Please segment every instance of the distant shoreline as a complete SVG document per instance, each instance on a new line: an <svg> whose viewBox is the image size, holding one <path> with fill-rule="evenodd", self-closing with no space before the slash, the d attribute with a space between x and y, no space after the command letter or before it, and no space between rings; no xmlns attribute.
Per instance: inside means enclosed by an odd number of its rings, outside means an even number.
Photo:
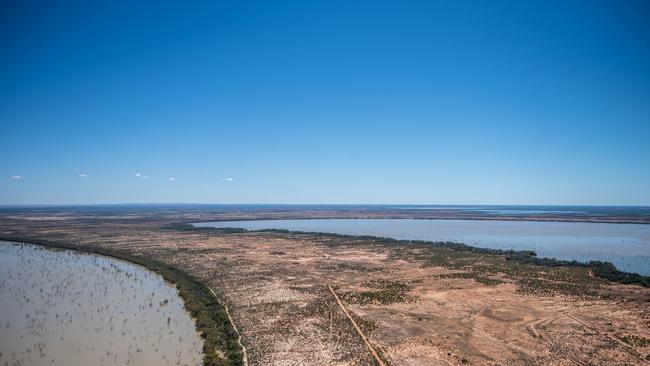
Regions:
<svg viewBox="0 0 650 366"><path fill-rule="evenodd" d="M503 256L508 260L539 266L562 267L587 267L592 268L593 274L599 277L615 283L639 285L645 287L650 287L650 277L639 273L620 271L613 263L606 261L590 261L586 262L574 260L573 261L544 257L540 258L535 251L528 250L484 248L458 242L446 241L414 240L402 239L370 235L358 235L333 233L313 231L303 231L280 229L270 229L250 230L234 227L223 227L195 226L191 223L178 223L167 226L168 229L184 231L202 231L231 234L244 233L272 233L306 235L319 237L342 238L357 240L367 240L376 244L395 245L412 245L445 247L455 250L473 252L482 254ZM236 221L234 220L224 220L221 222Z"/></svg>
<svg viewBox="0 0 650 366"><path fill-rule="evenodd" d="M37 213L50 214L56 212L59 216L69 212L77 216L96 217L107 213L131 215L154 212L167 213L177 213L187 210L203 214L214 214L216 219L222 220L225 213L229 220L240 219L244 220L275 219L326 219L330 218L347 219L371 219L375 218L396 219L459 220L531 221L600 223L623 224L650 224L650 206L568 206L516 205L465 205L461 206L445 205L303 205L277 204L108 204L106 205L72 205L0 206L0 213L18 215L25 213Z"/></svg>
<svg viewBox="0 0 650 366"><path fill-rule="evenodd" d="M256 221L279 220L320 220L335 219L358 220L386 219L399 220L460 220L503 221L543 222L591 223L599 224L627 224L650 225L650 218L646 221L618 220L601 220L573 218L554 218L532 217L502 216L458 216L425 217L413 216L400 216L382 215L380 216L365 217L361 216L311 216L307 217L299 216L278 218L274 216L256 216L253 218L247 218L243 219L237 218L226 218L212 221L216 222L241 221Z"/></svg>

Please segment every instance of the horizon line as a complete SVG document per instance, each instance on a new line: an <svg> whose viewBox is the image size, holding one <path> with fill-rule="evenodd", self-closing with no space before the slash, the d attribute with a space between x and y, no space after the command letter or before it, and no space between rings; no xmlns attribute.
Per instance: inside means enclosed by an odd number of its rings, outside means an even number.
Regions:
<svg viewBox="0 0 650 366"><path fill-rule="evenodd" d="M204 206L410 206L419 207L423 206L440 207L457 207L480 206L520 207L524 206L533 207L542 207L546 206L563 207L637 207L650 208L650 204L549 204L531 203L505 204L461 203L453 203L449 204L439 203L258 203L247 203L241 202L237 203L173 202L122 202L118 203L26 203L8 204L0 203L0 208L25 207L69 207L92 206L188 206L192 205L197 206L203 205Z"/></svg>

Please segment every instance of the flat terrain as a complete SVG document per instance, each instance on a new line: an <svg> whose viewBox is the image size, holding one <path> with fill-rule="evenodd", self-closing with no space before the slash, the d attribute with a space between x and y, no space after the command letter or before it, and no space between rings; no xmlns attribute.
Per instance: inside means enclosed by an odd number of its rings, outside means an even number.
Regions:
<svg viewBox="0 0 650 366"><path fill-rule="evenodd" d="M501 256L418 245L397 245L363 238L272 232L230 233L217 231L181 230L169 226L174 223L249 218L336 217L336 212L236 212L211 210L53 210L8 210L0 215L0 238L27 241L48 241L114 249L171 263L204 280L228 306L247 350L249 365L631 365L650 364L650 289L610 283L595 277L585 267L541 267L510 261ZM348 212L337 217L361 216L360 212ZM382 217L374 213L363 216Z"/></svg>

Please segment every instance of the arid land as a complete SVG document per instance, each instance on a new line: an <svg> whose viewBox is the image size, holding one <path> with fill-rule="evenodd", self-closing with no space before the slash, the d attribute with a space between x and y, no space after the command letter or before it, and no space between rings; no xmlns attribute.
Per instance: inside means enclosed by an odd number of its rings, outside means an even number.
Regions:
<svg viewBox="0 0 650 366"><path fill-rule="evenodd" d="M414 244L386 242L365 238L285 232L231 232L220 230L182 230L173 224L192 222L243 219L345 217L389 217L420 214L369 212L357 210L332 211L249 209L245 210L180 208L155 209L139 208L31 209L0 210L0 238L26 242L66 243L90 250L103 248L165 262L199 278L225 303L239 332L250 365L631 365L650 364L650 289L639 286L616 284L597 277L586 267L547 267L507 260L505 256Z"/></svg>

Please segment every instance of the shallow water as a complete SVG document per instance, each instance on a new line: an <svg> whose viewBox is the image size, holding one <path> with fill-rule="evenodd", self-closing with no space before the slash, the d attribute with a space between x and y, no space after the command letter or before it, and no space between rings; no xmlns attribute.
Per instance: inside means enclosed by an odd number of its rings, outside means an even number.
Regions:
<svg viewBox="0 0 650 366"><path fill-rule="evenodd" d="M297 231L319 232L355 235L368 235L400 239L438 241L452 241L480 247L503 249L534 250L539 256L567 260L589 261L593 260L612 261L620 270L650 275L650 225L568 222L512 221L484 220L432 220L410 219L311 219L307 220L268 220L197 223L196 226L224 227L233 227L251 230L272 229L283 229Z"/></svg>
<svg viewBox="0 0 650 366"><path fill-rule="evenodd" d="M53 251L38 246L0 241L0 365L64 365L68 366L107 365L200 365L202 361L202 342L195 329L194 321L186 311L176 289L165 282L162 277L142 267L106 257L69 251Z"/></svg>

